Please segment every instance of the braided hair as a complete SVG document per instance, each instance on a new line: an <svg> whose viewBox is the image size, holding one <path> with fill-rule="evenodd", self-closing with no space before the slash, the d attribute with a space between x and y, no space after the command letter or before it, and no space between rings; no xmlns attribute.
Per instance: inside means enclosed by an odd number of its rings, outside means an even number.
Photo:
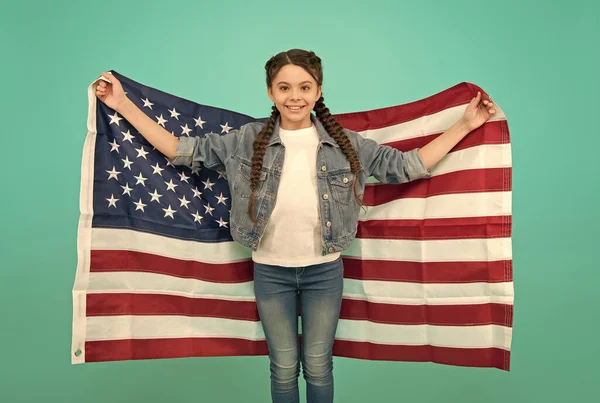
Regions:
<svg viewBox="0 0 600 403"><path fill-rule="evenodd" d="M358 178L361 168L360 162L357 154L343 128L331 114L324 102L324 98L321 92L321 96L317 101L313 109L317 117L325 129L336 142L348 160L352 171L355 175L354 188L355 199L362 207L362 201L358 195ZM319 86L323 83L323 72L320 58L314 52L298 49L292 49L274 56L265 64L267 86L271 87L274 78L282 67L288 64L293 64L302 67L315 79ZM267 145L273 133L276 119L281 114L274 104L270 117L263 129L257 135L253 144L253 155L251 161L250 187L251 191L248 209L248 213L253 224L256 225L256 220L254 214L255 191L259 178Z"/></svg>

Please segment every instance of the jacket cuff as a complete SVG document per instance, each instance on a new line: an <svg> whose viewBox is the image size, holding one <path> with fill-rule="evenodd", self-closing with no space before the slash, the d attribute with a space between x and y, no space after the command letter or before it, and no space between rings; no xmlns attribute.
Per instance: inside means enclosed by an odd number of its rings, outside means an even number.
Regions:
<svg viewBox="0 0 600 403"><path fill-rule="evenodd" d="M172 159L166 158L174 165L183 165L190 166L192 162L192 158L195 145L195 137L179 137L179 142L176 149L176 156Z"/></svg>
<svg viewBox="0 0 600 403"><path fill-rule="evenodd" d="M427 178L431 177L431 171L428 169L426 169L423 161L418 152L419 148L416 148L405 153L405 168L406 173L411 181L423 178Z"/></svg>

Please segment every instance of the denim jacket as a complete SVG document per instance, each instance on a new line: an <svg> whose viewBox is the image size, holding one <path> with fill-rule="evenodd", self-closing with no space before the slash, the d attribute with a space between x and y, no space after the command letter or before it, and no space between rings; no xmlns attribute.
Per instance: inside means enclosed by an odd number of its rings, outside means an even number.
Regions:
<svg viewBox="0 0 600 403"><path fill-rule="evenodd" d="M345 250L356 236L360 207L355 199L353 189L354 181L358 180L359 197L363 196L367 178L372 176L384 183L401 183L431 176L430 171L426 169L416 149L407 152L403 152L362 137L359 133L344 129L359 157L361 169L357 179L354 174L347 159L334 139L330 136L317 118L311 113L311 119L318 132L319 144L317 150L317 182L321 223L321 249L323 255ZM252 225L248 212L250 185L251 160L253 153L253 141L266 123L254 122L248 123L224 135L209 133L202 137L180 137L175 158L170 160L173 165L184 165L194 169L203 166L210 169L226 171L232 198L230 224L232 239L256 252L276 202L285 152L279 133L280 117L277 117L272 136L268 143L255 193L255 210L256 226Z"/></svg>

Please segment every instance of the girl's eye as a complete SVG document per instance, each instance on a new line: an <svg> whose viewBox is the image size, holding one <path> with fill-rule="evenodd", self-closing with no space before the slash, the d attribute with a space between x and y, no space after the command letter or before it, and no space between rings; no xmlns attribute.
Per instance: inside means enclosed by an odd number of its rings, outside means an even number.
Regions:
<svg viewBox="0 0 600 403"><path fill-rule="evenodd" d="M283 86L279 88L282 92L283 91L287 90L288 87L287 86ZM308 90L310 90L310 86L304 86L301 88Z"/></svg>

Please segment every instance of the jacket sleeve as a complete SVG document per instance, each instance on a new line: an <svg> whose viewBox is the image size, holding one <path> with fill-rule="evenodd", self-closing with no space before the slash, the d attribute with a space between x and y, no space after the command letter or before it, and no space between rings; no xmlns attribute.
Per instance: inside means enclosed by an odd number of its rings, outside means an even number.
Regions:
<svg viewBox="0 0 600 403"><path fill-rule="evenodd" d="M180 137L176 152L176 157L168 160L174 165L183 165L192 169L196 169L203 165L207 168L217 170L224 170L229 159L237 150L241 135L241 130L233 130L224 135L213 133L208 133L203 137Z"/></svg>
<svg viewBox="0 0 600 403"><path fill-rule="evenodd" d="M349 136L357 146L357 151L362 167L366 171L367 177L372 176L384 183L402 183L431 177L431 171L425 168L423 161L418 153L418 148L405 152L400 151L392 147L385 145L380 145L374 140L362 137L359 133L347 130Z"/></svg>

